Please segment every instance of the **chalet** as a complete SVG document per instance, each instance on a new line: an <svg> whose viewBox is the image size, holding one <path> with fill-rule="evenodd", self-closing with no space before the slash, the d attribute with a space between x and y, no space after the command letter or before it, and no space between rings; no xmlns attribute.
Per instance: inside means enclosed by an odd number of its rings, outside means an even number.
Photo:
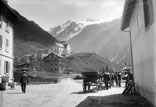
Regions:
<svg viewBox="0 0 156 107"><path fill-rule="evenodd" d="M136 91L142 96L152 103L152 104L156 106L156 22L155 17L156 19L156 0L126 0L125 2L124 9L123 13L122 18L121 30L129 33L131 42L133 62L134 76L134 81L136 84Z"/></svg>
<svg viewBox="0 0 156 107"><path fill-rule="evenodd" d="M5 81L5 82L9 82L9 83L13 81L13 61L14 57L13 52L13 46L14 46L13 44L14 40L13 42L14 36L14 30L13 25L18 21L19 23L20 19L17 13L9 6L5 0L0 0L0 84L4 84L1 82L4 82L3 80L2 80L4 76L9 78Z"/></svg>
<svg viewBox="0 0 156 107"><path fill-rule="evenodd" d="M30 63L22 63L24 64L19 64L15 66L14 66L17 72L18 71L23 71L21 70L30 71L31 70L31 66Z"/></svg>
<svg viewBox="0 0 156 107"><path fill-rule="evenodd" d="M61 43L55 43L52 48L52 52L56 53L57 54L65 57L71 54L71 49L68 43L63 42Z"/></svg>
<svg viewBox="0 0 156 107"><path fill-rule="evenodd" d="M64 63L65 59L63 56L56 54L52 52L52 53L47 56L48 57L43 58L44 66L43 66L45 71L59 74L62 74L65 68L65 61Z"/></svg>

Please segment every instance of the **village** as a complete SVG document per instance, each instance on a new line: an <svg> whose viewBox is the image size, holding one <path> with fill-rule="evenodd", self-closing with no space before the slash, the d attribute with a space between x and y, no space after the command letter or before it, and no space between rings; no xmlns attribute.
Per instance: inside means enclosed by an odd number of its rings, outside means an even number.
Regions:
<svg viewBox="0 0 156 107"><path fill-rule="evenodd" d="M124 3L123 11L119 30L127 34L129 39L131 63L130 65L125 62L122 66L101 57L99 57L94 53L73 53L69 43L65 41L61 41L57 40L49 46L46 44L44 49L39 48L32 52L26 53L20 56L15 55L15 37L17 38L18 31L16 27L24 26L23 25L25 19L9 5L7 0L0 0L0 107L45 107L49 106L58 107L101 107L105 106L110 107L156 107L156 89L155 48L155 41L156 31L155 33L156 24L155 20L156 14L156 0L125 0ZM21 92L21 83L20 83L23 73L26 74L30 81L29 81L26 89L26 93ZM93 62L92 60L97 60L97 62ZM31 36L27 38L31 40ZM45 36L41 39L47 38Z"/></svg>

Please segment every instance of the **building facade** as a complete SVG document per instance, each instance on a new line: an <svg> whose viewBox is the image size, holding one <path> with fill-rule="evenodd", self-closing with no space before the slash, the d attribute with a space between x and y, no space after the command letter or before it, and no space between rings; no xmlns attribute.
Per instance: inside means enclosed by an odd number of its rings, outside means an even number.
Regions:
<svg viewBox="0 0 156 107"><path fill-rule="evenodd" d="M56 53L57 54L65 57L71 55L71 50L70 45L64 42L62 43L55 43L52 48L52 52Z"/></svg>
<svg viewBox="0 0 156 107"><path fill-rule="evenodd" d="M13 80L13 61L14 57L13 52L13 40L14 36L12 35L14 35L13 22L17 20L19 20L18 17L8 5L6 1L2 0L0 0L0 83L2 83L2 78L5 76L9 77L8 78L7 82L12 82Z"/></svg>
<svg viewBox="0 0 156 107"><path fill-rule="evenodd" d="M43 66L45 71L59 74L62 74L65 68L65 58L64 57L59 55L52 52L52 53L48 55L48 56L43 59L44 65Z"/></svg>
<svg viewBox="0 0 156 107"><path fill-rule="evenodd" d="M129 32L131 41L132 43L132 47L134 76L134 80L136 84L136 91L145 98L149 101L154 105L156 106L156 0L126 0L122 17L121 31Z"/></svg>

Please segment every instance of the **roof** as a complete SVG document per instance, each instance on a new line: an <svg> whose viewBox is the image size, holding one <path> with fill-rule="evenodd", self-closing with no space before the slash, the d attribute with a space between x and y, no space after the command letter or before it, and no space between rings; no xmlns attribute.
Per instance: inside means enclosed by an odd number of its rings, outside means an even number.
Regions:
<svg viewBox="0 0 156 107"><path fill-rule="evenodd" d="M48 56L44 57L43 60L47 58L52 54L58 56L60 58L66 58L62 56L53 52L51 52Z"/></svg>
<svg viewBox="0 0 156 107"><path fill-rule="evenodd" d="M122 71L123 70L132 70L132 66L127 66L123 67Z"/></svg>
<svg viewBox="0 0 156 107"><path fill-rule="evenodd" d="M136 4L138 1L139 0L126 0L124 6L124 8L122 16L121 29L122 30L127 29L125 28L129 27L129 25L132 15L134 9Z"/></svg>
<svg viewBox="0 0 156 107"><path fill-rule="evenodd" d="M56 45L60 47L64 47L64 45L60 43L55 43Z"/></svg>
<svg viewBox="0 0 156 107"><path fill-rule="evenodd" d="M0 9L2 13L4 11L5 15L6 13L8 17L9 16L11 15L11 18L10 19L14 18L14 19L18 20L16 19L20 20L21 20L21 19L18 13L13 9L9 6L5 0L0 0ZM2 10L5 9L3 8L7 9L7 11Z"/></svg>
<svg viewBox="0 0 156 107"><path fill-rule="evenodd" d="M14 67L17 67L25 65L31 65L28 63L20 63L22 64L14 65Z"/></svg>

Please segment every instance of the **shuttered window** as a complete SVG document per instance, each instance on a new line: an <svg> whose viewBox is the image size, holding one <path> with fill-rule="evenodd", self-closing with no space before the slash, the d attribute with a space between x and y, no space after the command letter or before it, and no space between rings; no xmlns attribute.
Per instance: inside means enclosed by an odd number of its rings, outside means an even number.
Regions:
<svg viewBox="0 0 156 107"><path fill-rule="evenodd" d="M0 14L0 29L2 26L2 14Z"/></svg>
<svg viewBox="0 0 156 107"><path fill-rule="evenodd" d="M147 31L150 26L154 21L154 17L153 8L153 4L152 0L143 0L144 4L144 13L145 27Z"/></svg>
<svg viewBox="0 0 156 107"><path fill-rule="evenodd" d="M0 49L2 49L3 39L3 38L0 34Z"/></svg>
<svg viewBox="0 0 156 107"><path fill-rule="evenodd" d="M7 20L6 23L6 32L9 33L9 20Z"/></svg>
<svg viewBox="0 0 156 107"><path fill-rule="evenodd" d="M5 62L4 67L5 69L5 73L9 73L10 69L10 62L6 61Z"/></svg>
<svg viewBox="0 0 156 107"><path fill-rule="evenodd" d="M2 62L0 58L0 74L1 76L2 68Z"/></svg>
<svg viewBox="0 0 156 107"><path fill-rule="evenodd" d="M6 39L6 51L9 52L9 41L10 40Z"/></svg>

